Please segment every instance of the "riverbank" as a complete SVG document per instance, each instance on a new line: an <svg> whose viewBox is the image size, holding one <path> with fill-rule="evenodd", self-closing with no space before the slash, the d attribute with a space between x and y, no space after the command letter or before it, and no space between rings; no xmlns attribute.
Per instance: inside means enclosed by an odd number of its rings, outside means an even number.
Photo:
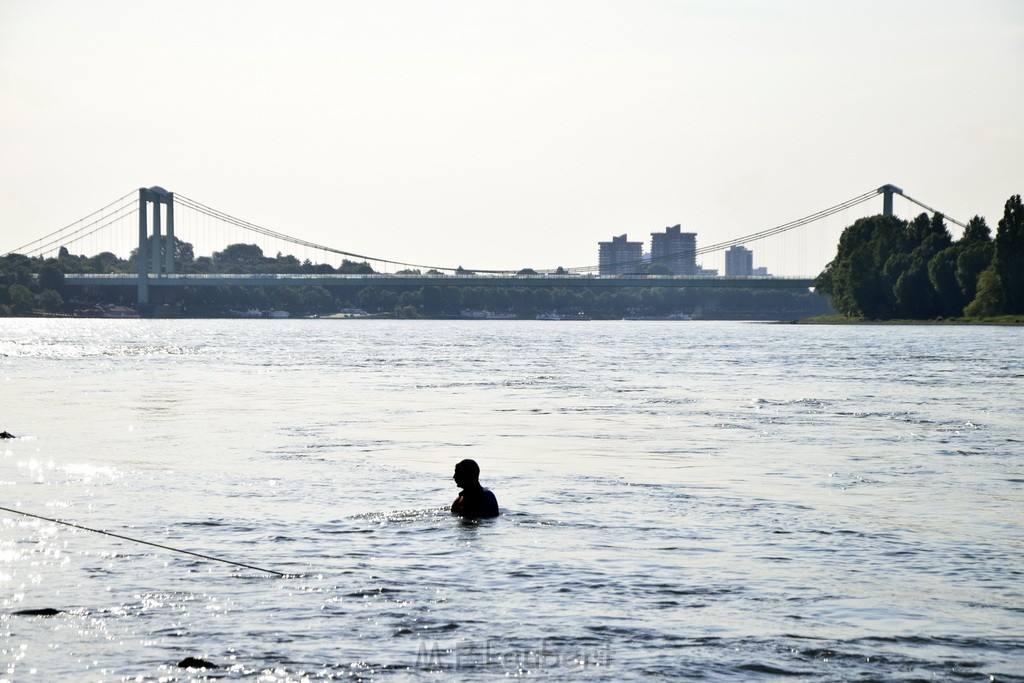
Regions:
<svg viewBox="0 0 1024 683"><path fill-rule="evenodd" d="M819 325L1005 325L1009 326L1024 325L1024 315L1010 315L975 318L946 318L926 320L903 319L881 320L874 320L863 318L854 318L838 315L827 315L793 320L791 324Z"/></svg>

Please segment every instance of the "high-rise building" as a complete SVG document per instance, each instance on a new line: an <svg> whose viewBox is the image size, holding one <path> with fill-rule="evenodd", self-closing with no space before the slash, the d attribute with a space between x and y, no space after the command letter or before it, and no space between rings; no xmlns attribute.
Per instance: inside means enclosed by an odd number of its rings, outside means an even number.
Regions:
<svg viewBox="0 0 1024 683"><path fill-rule="evenodd" d="M627 235L623 234L612 238L610 242L599 242L599 274L604 275L617 275L638 272L642 264L642 252L643 244L639 242L631 242L627 240Z"/></svg>
<svg viewBox="0 0 1024 683"><path fill-rule="evenodd" d="M736 245L729 248L725 253L725 275L728 277L748 277L753 275L753 252L743 246Z"/></svg>
<svg viewBox="0 0 1024 683"><path fill-rule="evenodd" d="M677 275L696 275L698 271L696 260L696 233L681 233L681 226L677 225L667 228L661 233L652 233L651 250L651 268L659 266L667 268L670 273Z"/></svg>

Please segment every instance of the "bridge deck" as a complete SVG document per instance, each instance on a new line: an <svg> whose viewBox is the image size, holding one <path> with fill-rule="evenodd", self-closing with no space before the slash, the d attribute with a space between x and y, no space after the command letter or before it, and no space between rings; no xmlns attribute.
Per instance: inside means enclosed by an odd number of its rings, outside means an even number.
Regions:
<svg viewBox="0 0 1024 683"><path fill-rule="evenodd" d="M752 277L698 277L651 275L596 276L592 275L410 275L375 274L363 275L335 274L163 274L146 278L148 286L286 286L363 287L373 286L392 287L451 286L470 287L543 287L576 288L668 287L673 288L767 288L808 289L814 287L814 278ZM64 284L75 286L138 286L138 274L65 274Z"/></svg>

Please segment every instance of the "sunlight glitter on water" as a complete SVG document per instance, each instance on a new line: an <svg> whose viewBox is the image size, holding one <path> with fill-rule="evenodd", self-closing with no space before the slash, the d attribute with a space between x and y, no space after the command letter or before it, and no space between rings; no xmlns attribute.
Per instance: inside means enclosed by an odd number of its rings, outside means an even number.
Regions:
<svg viewBox="0 0 1024 683"><path fill-rule="evenodd" d="M1 427L25 435L0 451L0 476L9 499L32 511L182 549L296 575L289 579L42 522L3 521L3 653L19 652L12 676L105 680L175 678L184 656L201 657L222 665L217 675L248 680L408 677L590 679L706 677L736 680L789 674L818 679L1010 676L1023 669L1020 520L1020 379L992 372L1019 360L1024 344L1017 329L815 328L735 324L501 323L346 321L17 321L0 339L0 349L19 348L0 367L8 402ZM477 459L505 514L494 522L463 524L449 516L452 465L466 456ZM52 616L13 617L11 611L41 606L65 610ZM70 359L62 348L91 349ZM955 349L980 349L966 360Z"/></svg>

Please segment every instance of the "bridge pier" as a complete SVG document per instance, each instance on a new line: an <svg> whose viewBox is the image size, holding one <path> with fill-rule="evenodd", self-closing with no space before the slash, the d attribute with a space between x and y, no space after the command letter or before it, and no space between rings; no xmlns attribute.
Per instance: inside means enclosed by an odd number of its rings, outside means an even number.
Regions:
<svg viewBox="0 0 1024 683"><path fill-rule="evenodd" d="M140 307L150 305L149 276L151 266L153 275L170 274L174 273L174 227L173 194L158 186L139 189L139 243L137 256L138 260L138 280L137 303ZM148 220L148 204L153 204L153 225L152 240L149 233ZM161 209L161 205L166 206L166 238L161 234L163 225Z"/></svg>
<svg viewBox="0 0 1024 683"><path fill-rule="evenodd" d="M887 184L877 189L878 193L883 194L883 215L888 216L894 215L893 210L893 194L903 194L903 190L895 185Z"/></svg>

